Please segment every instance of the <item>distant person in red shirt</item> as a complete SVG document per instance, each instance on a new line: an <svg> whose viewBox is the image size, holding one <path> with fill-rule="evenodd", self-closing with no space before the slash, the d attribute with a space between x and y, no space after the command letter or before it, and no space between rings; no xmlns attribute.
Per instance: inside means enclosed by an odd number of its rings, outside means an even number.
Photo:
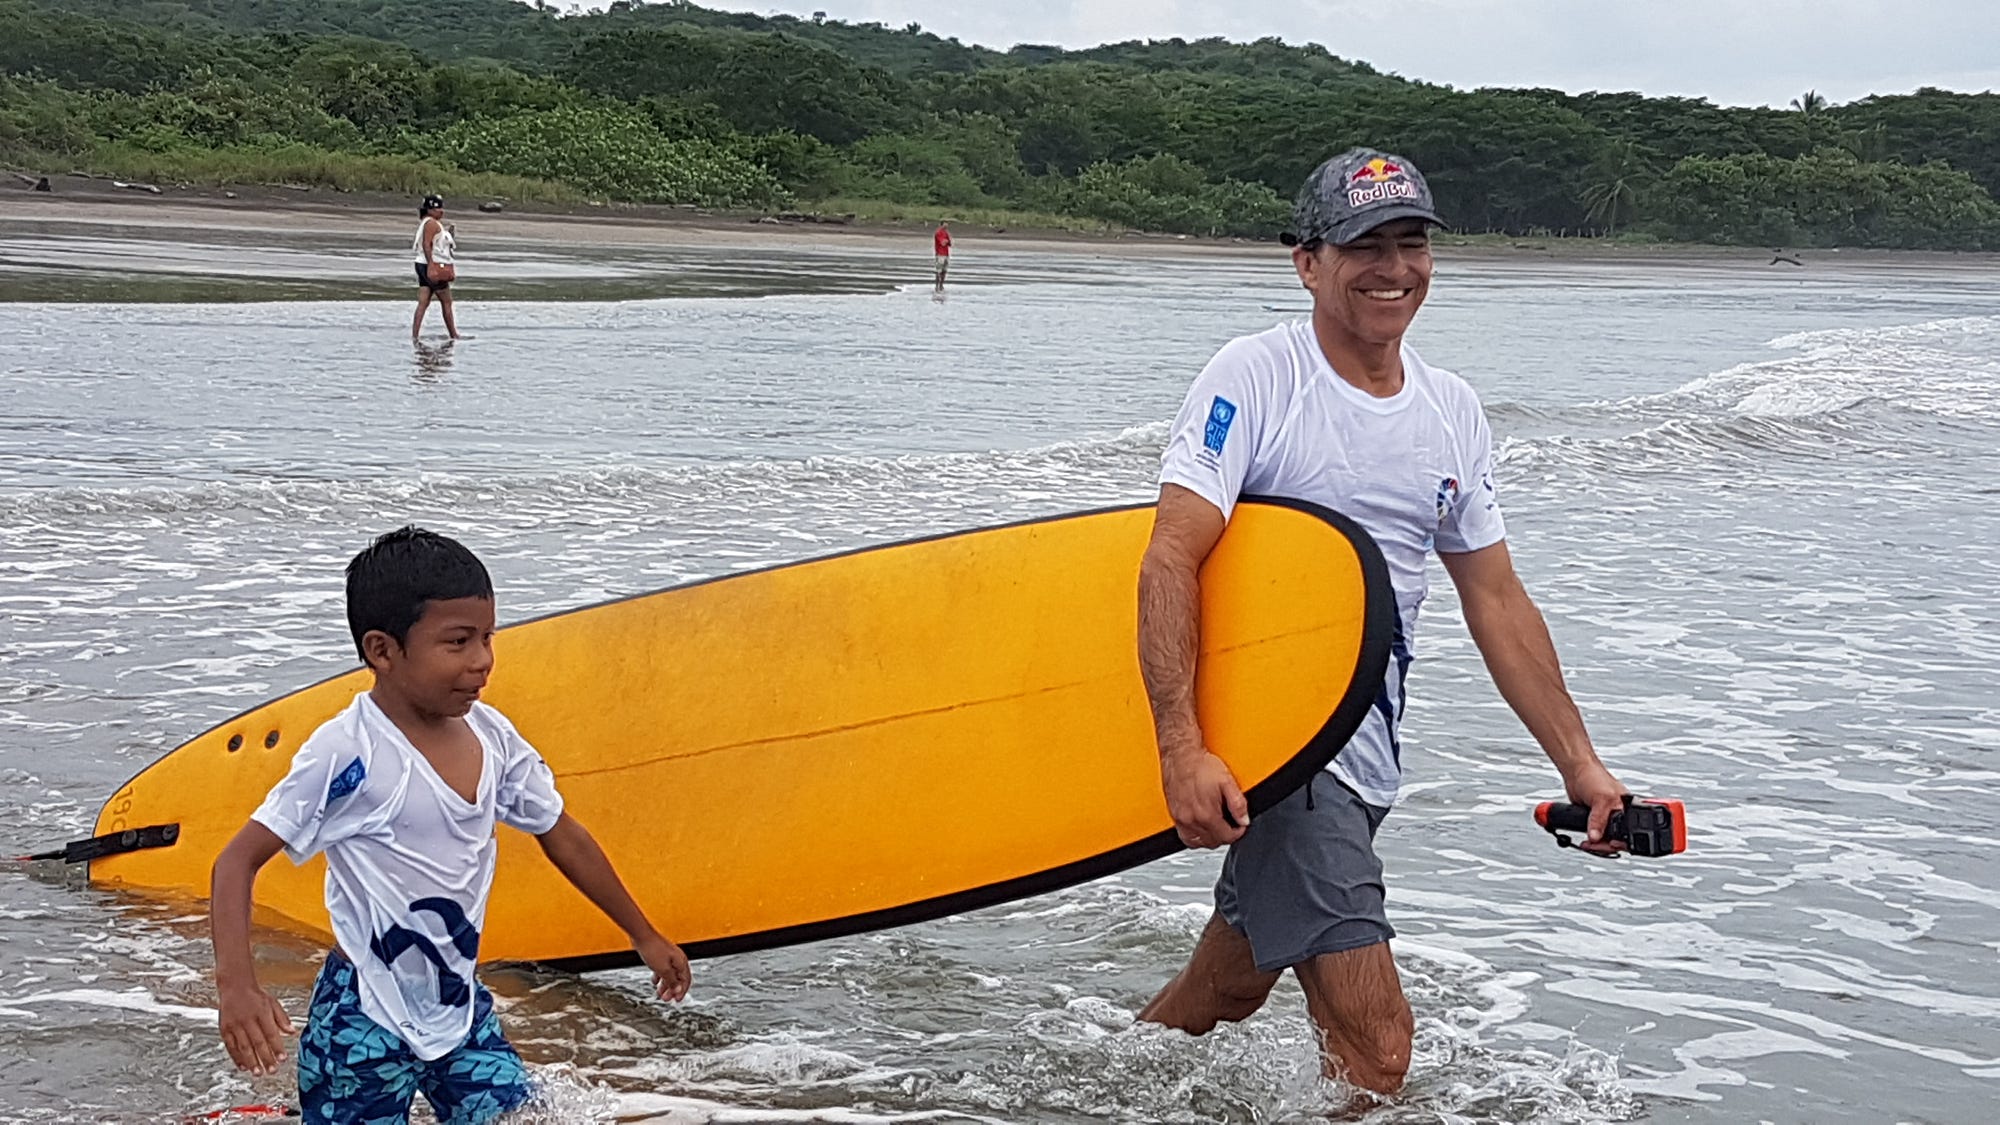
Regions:
<svg viewBox="0 0 2000 1125"><path fill-rule="evenodd" d="M948 228L948 221L941 220L934 234L936 281L937 288L942 289L948 269L952 238Z"/></svg>

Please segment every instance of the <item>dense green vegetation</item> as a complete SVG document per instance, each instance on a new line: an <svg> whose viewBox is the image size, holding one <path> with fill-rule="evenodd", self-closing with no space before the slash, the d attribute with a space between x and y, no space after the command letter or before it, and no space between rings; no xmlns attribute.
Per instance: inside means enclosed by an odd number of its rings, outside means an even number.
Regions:
<svg viewBox="0 0 2000 1125"><path fill-rule="evenodd" d="M431 188L541 199L610 199L745 208L844 206L922 214L1028 211L1091 223L1203 234L1271 235L1285 223L1290 194L1319 158L1364 142L1406 155L1428 171L1442 211L1463 231L1580 233L1743 243L2000 249L2000 96L1927 90L1832 106L1808 92L1789 110L1719 107L1701 100L1545 90L1461 90L1407 81L1310 46L1213 40L1115 44L1080 52L1028 45L1000 53L909 28L716 12L688 4L618 1L608 13L565 15L512 0L0 0L0 159L18 167L212 182L270 180L404 191Z"/></svg>

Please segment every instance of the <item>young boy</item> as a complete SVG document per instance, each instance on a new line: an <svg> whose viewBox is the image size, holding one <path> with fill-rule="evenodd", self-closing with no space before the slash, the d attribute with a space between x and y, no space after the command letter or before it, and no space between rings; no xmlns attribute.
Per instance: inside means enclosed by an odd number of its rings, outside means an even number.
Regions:
<svg viewBox="0 0 2000 1125"><path fill-rule="evenodd" d="M680 1000L691 983L685 954L650 925L585 827L565 812L550 769L498 711L477 701L493 667L494 595L489 573L470 551L449 538L411 527L381 536L347 566L347 614L357 648L374 675L373 687L317 730L297 752L289 772L220 855L213 869L212 924L222 1039L239 1068L274 1074L291 1024L282 1007L257 983L250 942L251 889L257 872L282 848L296 863L327 853L326 899L336 940L316 983L298 1061L302 1116L309 1125L404 1122L419 1089L444 1125L486 1123L529 1100L529 1076L493 1015L490 995L473 974L496 858L495 820L534 834L554 866L630 936L662 999Z"/></svg>

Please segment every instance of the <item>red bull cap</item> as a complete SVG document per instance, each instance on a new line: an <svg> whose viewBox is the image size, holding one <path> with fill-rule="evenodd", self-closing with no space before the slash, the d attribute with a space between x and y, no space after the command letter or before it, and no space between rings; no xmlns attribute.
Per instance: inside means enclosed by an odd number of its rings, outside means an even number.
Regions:
<svg viewBox="0 0 2000 1125"><path fill-rule="evenodd" d="M1292 230L1280 236L1288 247L1325 242L1341 246L1384 224L1398 219L1417 218L1438 226L1446 225L1436 212L1429 187L1412 162L1402 157L1357 147L1323 162L1308 178L1295 201Z"/></svg>

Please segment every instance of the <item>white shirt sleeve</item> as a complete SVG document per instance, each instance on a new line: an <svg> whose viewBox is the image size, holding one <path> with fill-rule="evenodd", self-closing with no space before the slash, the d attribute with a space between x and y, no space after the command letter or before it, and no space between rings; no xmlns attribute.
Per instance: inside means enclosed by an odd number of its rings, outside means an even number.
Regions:
<svg viewBox="0 0 2000 1125"><path fill-rule="evenodd" d="M337 726L347 718L343 716L323 726L296 752L287 775L271 790L251 819L271 830L284 842L286 854L296 864L302 864L351 833L363 817L346 813L360 803L350 800L367 776L365 756L353 740L343 735Z"/></svg>
<svg viewBox="0 0 2000 1125"><path fill-rule="evenodd" d="M500 821L527 833L538 836L552 830L564 812L564 801L556 786L553 773L539 753L509 722L504 725L502 770L496 788L497 816Z"/></svg>
<svg viewBox="0 0 2000 1125"><path fill-rule="evenodd" d="M1457 429L1464 447L1460 450L1461 464L1465 467L1457 498L1438 528L1435 543L1437 551L1448 553L1467 553L1491 546L1505 539L1505 525L1493 479L1493 454L1490 427L1476 395L1467 388L1464 417Z"/></svg>
<svg viewBox="0 0 2000 1125"><path fill-rule="evenodd" d="M1282 420L1269 415L1284 406L1275 393L1271 359L1262 346L1246 336L1222 347L1195 379L1170 430L1162 460L1160 483L1182 485L1212 502L1227 520L1251 473L1256 451L1266 430L1277 426Z"/></svg>

